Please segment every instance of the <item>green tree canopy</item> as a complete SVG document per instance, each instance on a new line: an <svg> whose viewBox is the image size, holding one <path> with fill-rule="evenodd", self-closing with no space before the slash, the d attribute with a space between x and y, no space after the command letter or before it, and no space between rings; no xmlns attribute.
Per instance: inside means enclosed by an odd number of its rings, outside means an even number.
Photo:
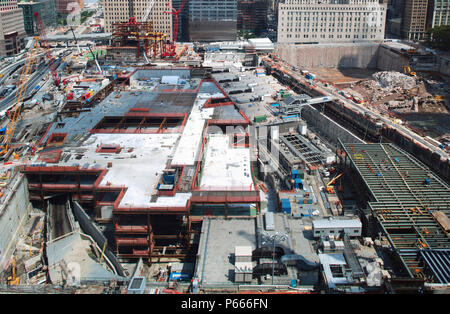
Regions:
<svg viewBox="0 0 450 314"><path fill-rule="evenodd" d="M436 27L432 28L427 31L428 35L428 42L431 47L434 48L441 50L449 51L450 49L450 25L443 25Z"/></svg>

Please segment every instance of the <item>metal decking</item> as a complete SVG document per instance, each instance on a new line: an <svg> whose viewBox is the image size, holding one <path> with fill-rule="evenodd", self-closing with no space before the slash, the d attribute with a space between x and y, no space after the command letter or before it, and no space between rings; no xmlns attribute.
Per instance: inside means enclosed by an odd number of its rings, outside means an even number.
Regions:
<svg viewBox="0 0 450 314"><path fill-rule="evenodd" d="M287 134L279 136L284 144L286 144L292 151L294 153L303 160L309 165L317 165L321 164L325 162L325 158L318 149L314 147L310 144L298 134Z"/></svg>
<svg viewBox="0 0 450 314"><path fill-rule="evenodd" d="M448 249L450 245L450 240L447 232L434 216L432 211L440 211L449 217L450 211L450 187L433 173L425 166L413 157L391 144L341 144L352 165L359 174L371 194L370 209L381 225L393 247L399 254L400 258L407 268L410 276L421 274L424 265L419 260L418 252L441 249ZM415 254L410 254L413 249Z"/></svg>

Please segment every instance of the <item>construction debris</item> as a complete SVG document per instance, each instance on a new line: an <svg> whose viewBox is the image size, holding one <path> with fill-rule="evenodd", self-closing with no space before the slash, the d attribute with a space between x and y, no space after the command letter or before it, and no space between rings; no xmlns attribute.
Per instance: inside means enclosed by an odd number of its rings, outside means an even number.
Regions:
<svg viewBox="0 0 450 314"><path fill-rule="evenodd" d="M377 72L372 75L379 83L381 87L386 89L391 90L395 88L407 89L411 89L416 85L416 81L414 77L403 74L398 72L392 71L380 71L382 72Z"/></svg>

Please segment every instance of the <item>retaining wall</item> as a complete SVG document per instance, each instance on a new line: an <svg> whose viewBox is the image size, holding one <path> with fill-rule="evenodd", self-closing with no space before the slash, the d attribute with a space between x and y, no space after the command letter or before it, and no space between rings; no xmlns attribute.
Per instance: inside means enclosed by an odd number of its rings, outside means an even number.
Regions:
<svg viewBox="0 0 450 314"><path fill-rule="evenodd" d="M301 68L366 68L375 69L377 66L377 56L380 45L376 43L363 43L359 44L337 44L333 45L329 44L299 45L277 45L275 52L282 59L294 66Z"/></svg>
<svg viewBox="0 0 450 314"><path fill-rule="evenodd" d="M324 115L317 110L309 106L305 106L302 110L302 118L307 121L308 125L312 126L317 130L321 132L327 139L330 143L337 144L338 137L343 143L365 143L355 135L350 132L332 120L328 117Z"/></svg>
<svg viewBox="0 0 450 314"><path fill-rule="evenodd" d="M15 249L15 247L19 238L18 235L22 232L23 226L27 220L28 214L32 207L29 201L29 196L26 177L22 174L16 172L11 181L10 186L5 189L11 188L12 191L6 196L0 206L0 266L2 271L8 263Z"/></svg>

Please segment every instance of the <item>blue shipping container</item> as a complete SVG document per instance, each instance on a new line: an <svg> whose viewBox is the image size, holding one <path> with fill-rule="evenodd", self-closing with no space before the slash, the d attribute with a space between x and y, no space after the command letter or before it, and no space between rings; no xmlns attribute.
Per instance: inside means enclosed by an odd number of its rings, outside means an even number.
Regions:
<svg viewBox="0 0 450 314"><path fill-rule="evenodd" d="M291 279L291 284L289 285L293 288L295 288L297 285L297 280L295 279Z"/></svg>
<svg viewBox="0 0 450 314"><path fill-rule="evenodd" d="M191 276L188 273L172 272L170 276L170 280L187 281L189 281Z"/></svg>

